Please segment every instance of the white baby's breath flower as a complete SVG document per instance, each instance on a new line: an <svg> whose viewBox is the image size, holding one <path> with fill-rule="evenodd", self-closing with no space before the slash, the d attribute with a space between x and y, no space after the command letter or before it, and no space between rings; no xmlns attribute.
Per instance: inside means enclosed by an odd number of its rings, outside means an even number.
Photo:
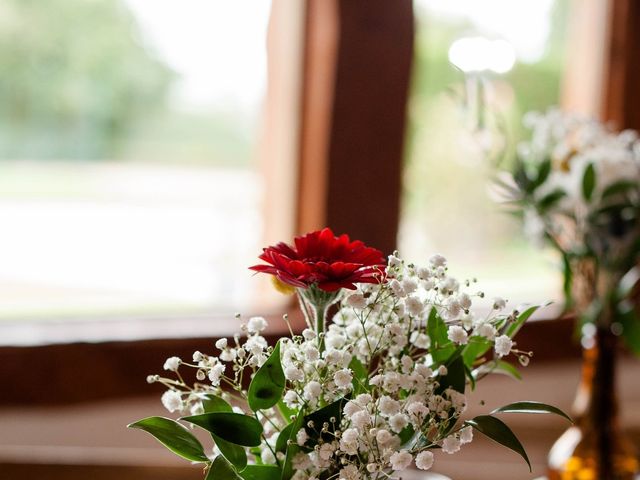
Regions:
<svg viewBox="0 0 640 480"><path fill-rule="evenodd" d="M339 480L359 480L362 478L356 465L351 464L339 470Z"/></svg>
<svg viewBox="0 0 640 480"><path fill-rule="evenodd" d="M308 441L309 437L305 429L302 428L297 432L296 437L296 443L300 446L302 446Z"/></svg>
<svg viewBox="0 0 640 480"><path fill-rule="evenodd" d="M422 452L420 452L416 457L415 461L417 469L426 470L430 469L433 465L434 461L434 455L430 450L426 450Z"/></svg>
<svg viewBox="0 0 640 480"><path fill-rule="evenodd" d="M429 259L429 261L433 267L442 267L446 266L447 261L446 258L441 255L437 254L433 254Z"/></svg>
<svg viewBox="0 0 640 480"><path fill-rule="evenodd" d="M299 382L304 380L304 372L300 369L296 367L292 366L289 366L285 368L284 372L286 379L292 382Z"/></svg>
<svg viewBox="0 0 640 480"><path fill-rule="evenodd" d="M311 381L305 385L304 390L304 395L305 399L314 402L318 399L322 392L322 387L320 383L316 381Z"/></svg>
<svg viewBox="0 0 640 480"><path fill-rule="evenodd" d="M347 304L356 309L361 309L365 308L367 303L365 297L360 293L356 293L351 295L346 299Z"/></svg>
<svg viewBox="0 0 640 480"><path fill-rule="evenodd" d="M390 397L385 395L380 398L378 402L378 407L381 414L387 416L391 416L397 414L400 410L400 403Z"/></svg>
<svg viewBox="0 0 640 480"><path fill-rule="evenodd" d="M263 331L267 326L267 321L262 317L253 317L249 319L247 324L247 328L250 333L259 333Z"/></svg>
<svg viewBox="0 0 640 480"><path fill-rule="evenodd" d="M173 412L177 411L182 410L184 405L182 399L181 394L174 390L168 390L161 396L161 401L163 405L169 412Z"/></svg>
<svg viewBox="0 0 640 480"><path fill-rule="evenodd" d="M308 329L303 330L302 334L305 340L309 341L315 339L316 337L316 333L312 329L306 328Z"/></svg>
<svg viewBox="0 0 640 480"><path fill-rule="evenodd" d="M405 301L406 308L410 315L415 316L420 315L423 311L425 307L422 301L418 298L414 296L409 296Z"/></svg>
<svg viewBox="0 0 640 480"><path fill-rule="evenodd" d="M345 368L340 370L335 373L333 378L336 385L340 388L346 388L350 387L353 377L350 369Z"/></svg>
<svg viewBox="0 0 640 480"><path fill-rule="evenodd" d="M320 446L319 453L319 457L323 460L329 460L333 455L335 450L336 450L335 446L331 443L326 442L328 443L324 443Z"/></svg>
<svg viewBox="0 0 640 480"><path fill-rule="evenodd" d="M459 439L454 435L450 435L442 441L442 449L444 453L452 454L458 452L460 449L461 444Z"/></svg>
<svg viewBox="0 0 640 480"><path fill-rule="evenodd" d="M399 433L408 425L408 421L407 416L401 413L394 414L389 420L389 424L391 428L394 432Z"/></svg>
<svg viewBox="0 0 640 480"><path fill-rule="evenodd" d="M295 391L291 390L287 391L283 398L284 403L290 408L297 408L298 406L298 396Z"/></svg>
<svg viewBox="0 0 640 480"><path fill-rule="evenodd" d="M489 340L494 340L496 333L496 329L492 324L483 322L476 327L473 334L487 338Z"/></svg>
<svg viewBox="0 0 640 480"><path fill-rule="evenodd" d="M431 342L429 337L425 334L418 331L413 331L410 338L410 342L418 348L425 349L429 348Z"/></svg>
<svg viewBox="0 0 640 480"><path fill-rule="evenodd" d="M270 449L268 448L263 448L260 456L263 463L267 465L276 464L276 459L274 455Z"/></svg>
<svg viewBox="0 0 640 480"><path fill-rule="evenodd" d="M212 385L217 386L219 385L222 377L226 369L224 365L220 364L216 364L210 369L208 377L212 384Z"/></svg>
<svg viewBox="0 0 640 480"><path fill-rule="evenodd" d="M371 424L371 417L369 413L364 410L361 410L354 413L351 417L351 421L353 426L361 430L365 427Z"/></svg>
<svg viewBox="0 0 640 480"><path fill-rule="evenodd" d="M459 294L457 299L460 305L463 309L467 310L471 308L472 302L471 298L467 293L463 292Z"/></svg>
<svg viewBox="0 0 640 480"><path fill-rule="evenodd" d="M396 296L400 298L404 298L406 295L406 293L403 288L401 284L397 279L393 279L389 284L390 287L393 292Z"/></svg>
<svg viewBox="0 0 640 480"><path fill-rule="evenodd" d="M513 342L509 336L505 335L501 335L495 339L495 351L498 357L502 357L506 356L510 353L513 346Z"/></svg>
<svg viewBox="0 0 640 480"><path fill-rule="evenodd" d="M410 278L406 278L401 282L403 290L406 294L411 294L416 291L416 290L418 286L417 282L414 279Z"/></svg>
<svg viewBox="0 0 640 480"><path fill-rule="evenodd" d="M392 440L394 436L387 430L383 429L379 429L376 433L375 437L378 444L383 446L387 444Z"/></svg>
<svg viewBox="0 0 640 480"><path fill-rule="evenodd" d="M464 345L468 343L468 335L466 331L462 327L458 326L449 326L447 337L453 342L459 345Z"/></svg>
<svg viewBox="0 0 640 480"><path fill-rule="evenodd" d="M205 413L204 407L203 406L201 402L196 402L191 406L190 410L190 414L193 415L199 415Z"/></svg>
<svg viewBox="0 0 640 480"><path fill-rule="evenodd" d="M460 430L460 440L461 444L466 444L472 442L473 438L473 428L470 426L466 426Z"/></svg>
<svg viewBox="0 0 640 480"><path fill-rule="evenodd" d="M392 268L397 268L401 266L402 262L397 256L393 255L389 255L388 258L388 266Z"/></svg>
<svg viewBox="0 0 640 480"><path fill-rule="evenodd" d="M220 360L227 362L231 362L235 360L237 356L238 351L236 349L230 348L232 349L226 349L221 352L219 356Z"/></svg>
<svg viewBox="0 0 640 480"><path fill-rule="evenodd" d="M179 367L182 362L180 358L175 356L169 358L165 361L164 366L163 365L164 370L173 371L177 371Z"/></svg>
<svg viewBox="0 0 640 480"><path fill-rule="evenodd" d="M390 457L390 461L392 470L397 471L401 471L407 469L410 465L413 460L412 454L404 450L402 451L396 452Z"/></svg>
<svg viewBox="0 0 640 480"><path fill-rule="evenodd" d="M227 346L228 342L227 338L219 338L215 343L216 348L217 348L221 350L225 349Z"/></svg>
<svg viewBox="0 0 640 480"><path fill-rule="evenodd" d="M494 297L493 300L493 309L498 310L503 310L506 306L506 300L500 297Z"/></svg>

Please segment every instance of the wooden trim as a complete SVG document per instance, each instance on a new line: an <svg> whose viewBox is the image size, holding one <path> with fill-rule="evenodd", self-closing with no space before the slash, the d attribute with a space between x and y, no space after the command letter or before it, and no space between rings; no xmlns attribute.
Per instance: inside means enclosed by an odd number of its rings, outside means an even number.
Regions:
<svg viewBox="0 0 640 480"><path fill-rule="evenodd" d="M258 159L264 184L263 209L264 226L263 239L266 245L292 236L296 229L294 223L298 173L298 162L304 33L304 21L305 3L298 0L272 0L271 12L267 38L268 59L267 64L267 86Z"/></svg>
<svg viewBox="0 0 640 480"><path fill-rule="evenodd" d="M167 357L175 355L188 360L196 350L211 352L216 338L184 338L135 341L125 342L84 343L0 348L0 383L3 387L0 391L0 405L28 405L65 404L114 398L123 398L156 393L160 395L163 389L160 385L148 385L145 381L147 375L161 372L162 364ZM536 363L579 357L580 353L579 345L572 341L574 325L572 318L565 317L557 320L541 320L528 322L516 338L519 349L534 351ZM265 336L272 345L284 332L275 330ZM300 329L301 317L293 320Z"/></svg>
<svg viewBox="0 0 640 480"><path fill-rule="evenodd" d="M0 405L54 405L139 396L163 392L161 385L150 385L145 382L147 375L161 373L164 360L171 356L178 356L184 359L191 359L194 351L213 352L215 339L225 336L231 336L238 329L228 323L216 336L182 338L59 344L13 347L0 347ZM288 329L279 314L268 318L270 327L264 336L273 345L281 335L288 333ZM289 315L289 320L295 330L302 330L304 321L299 311Z"/></svg>
<svg viewBox="0 0 640 480"><path fill-rule="evenodd" d="M166 480L191 480L203 478L202 471L200 467L134 466L100 465L63 465L16 463L0 463L0 480L13 480L21 478L29 479L64 480L111 480L115 478L122 480L139 480L143 479Z"/></svg>
<svg viewBox="0 0 640 480"><path fill-rule="evenodd" d="M602 107L604 103L604 87L606 64L610 45L610 0L600 0L586 2L582 0L570 0L570 9L568 20L567 44L565 49L567 53L561 87L561 106L565 110L599 118L602 114Z"/></svg>
<svg viewBox="0 0 640 480"><path fill-rule="evenodd" d="M307 0L306 38L300 157L298 233L329 226L337 233L349 232L353 236L390 253L396 247L407 104L413 55L414 24L412 0L362 0Z"/></svg>
<svg viewBox="0 0 640 480"><path fill-rule="evenodd" d="M640 66L640 3L635 0L610 0L609 28L610 36L608 55L605 66L605 91L603 103L603 115L604 119L613 123L616 128L621 129L630 128L640 130Z"/></svg>

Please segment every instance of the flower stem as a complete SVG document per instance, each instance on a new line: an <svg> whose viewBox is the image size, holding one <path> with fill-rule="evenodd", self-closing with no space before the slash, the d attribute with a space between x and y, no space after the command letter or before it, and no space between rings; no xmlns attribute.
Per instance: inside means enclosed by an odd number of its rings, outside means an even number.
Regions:
<svg viewBox="0 0 640 480"><path fill-rule="evenodd" d="M327 304L319 304L314 306L315 312L315 328L318 341L318 349L321 354L324 350L324 335L326 327L326 316L328 308Z"/></svg>

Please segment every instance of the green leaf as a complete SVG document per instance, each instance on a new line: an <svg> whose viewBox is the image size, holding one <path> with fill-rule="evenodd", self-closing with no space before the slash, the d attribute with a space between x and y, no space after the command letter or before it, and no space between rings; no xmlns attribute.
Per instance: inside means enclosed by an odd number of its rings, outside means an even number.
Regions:
<svg viewBox="0 0 640 480"><path fill-rule="evenodd" d="M637 355L640 355L640 319L634 309L633 305L629 305L629 309L624 313L618 315L617 319L623 327L622 336L629 349Z"/></svg>
<svg viewBox="0 0 640 480"><path fill-rule="evenodd" d="M408 442L414 437L415 433L415 431L412 425L407 425L398 435L400 439L401 445L405 445Z"/></svg>
<svg viewBox="0 0 640 480"><path fill-rule="evenodd" d="M591 198L596 185L596 175L594 166L591 162L585 170L582 181L582 190L583 196L586 201L590 201Z"/></svg>
<svg viewBox="0 0 640 480"><path fill-rule="evenodd" d="M461 393L464 393L466 384L465 367L464 361L461 354L454 355L446 365L447 370L447 374L440 377L439 380L439 387L437 391L440 393L445 391L447 388L451 388Z"/></svg>
<svg viewBox="0 0 640 480"><path fill-rule="evenodd" d="M518 380L523 379L520 373L514 365L503 360L498 360L493 370L498 373L503 373L512 377Z"/></svg>
<svg viewBox="0 0 640 480"><path fill-rule="evenodd" d="M530 189L531 193L546 181L551 171L552 164L550 159L548 158L542 161L538 167L537 176L535 180L531 183Z"/></svg>
<svg viewBox="0 0 640 480"><path fill-rule="evenodd" d="M483 355L492 347L492 343L484 337L480 336L470 336L468 343L464 348L462 355L463 357L464 363L467 367L471 367L477 358L481 357Z"/></svg>
<svg viewBox="0 0 640 480"><path fill-rule="evenodd" d="M475 390L476 386L476 379L471 368L466 365L464 365L465 373L466 377L469 379L470 385L472 390Z"/></svg>
<svg viewBox="0 0 640 480"><path fill-rule="evenodd" d="M368 385L368 370L364 366L361 361L354 356L349 365L349 367L353 373L353 394L357 395L362 392L364 386Z"/></svg>
<svg viewBox="0 0 640 480"><path fill-rule="evenodd" d="M247 456L244 447L228 442L214 433L210 433L215 443L224 457L238 469L238 471L242 471L247 466ZM212 394L206 394L201 397L205 413L226 412L232 412L232 406L219 396Z"/></svg>
<svg viewBox="0 0 640 480"><path fill-rule="evenodd" d="M281 476L281 472L280 468L274 465L248 465L245 470L240 473L240 476L245 480L280 480Z"/></svg>
<svg viewBox="0 0 640 480"><path fill-rule="evenodd" d="M528 308L523 312L519 314L515 321L507 327L505 334L512 338L517 334L524 324L540 307L539 305L535 305Z"/></svg>
<svg viewBox="0 0 640 480"><path fill-rule="evenodd" d="M223 412L215 412L198 415L185 417L181 419L196 425L223 439L236 445L249 446L259 446L261 442L262 426L259 421L252 417L242 414Z"/></svg>
<svg viewBox="0 0 640 480"><path fill-rule="evenodd" d="M452 355L456 349L453 343L448 338L447 334L448 330L446 324L443 320L437 313L436 309L432 308L429 315L427 323L427 332L431 340L431 351L432 357L437 366L438 366L446 362Z"/></svg>
<svg viewBox="0 0 640 480"><path fill-rule="evenodd" d="M205 413L222 412L233 412L232 406L222 398L216 395L212 394L207 394L202 396L202 402Z"/></svg>
<svg viewBox="0 0 640 480"><path fill-rule="evenodd" d="M140 429L150 434L166 447L174 453L188 460L196 462L207 462L208 459L200 442L182 425L174 420L162 417L149 417L130 424L129 423L128 428Z"/></svg>
<svg viewBox="0 0 640 480"><path fill-rule="evenodd" d="M525 450L520 442L508 426L500 420L494 417L487 415L481 415L465 422L465 424L470 425L476 430L498 443L512 450L517 453L525 460L531 472L531 464Z"/></svg>
<svg viewBox="0 0 640 480"><path fill-rule="evenodd" d="M288 441L292 435L297 434L297 429L294 433L293 430L298 423L294 420L282 429L277 439L276 444L276 448L275 446L277 452L285 452L287 445Z"/></svg>
<svg viewBox="0 0 640 480"><path fill-rule="evenodd" d="M572 419L564 412L556 407L543 403L531 401L522 401L509 404L496 409L491 412L491 414L502 413L516 413L539 414L554 414L563 417L572 422Z"/></svg>
<svg viewBox="0 0 640 480"><path fill-rule="evenodd" d="M328 423L330 432L335 429L331 426L336 426L340 424L344 406L348 399L344 397L304 417L304 423L305 429L310 438L317 440L324 423ZM323 435L325 436L330 440L334 436L330 433L328 433ZM308 426L311 421L315 427L312 428ZM333 424L330 419L335 419Z"/></svg>
<svg viewBox="0 0 640 480"><path fill-rule="evenodd" d="M301 449L295 442L292 442L287 445L285 460L282 469L281 480L290 480L294 473L292 464L292 460ZM294 421L290 431L289 440L305 425L305 418L301 411Z"/></svg>
<svg viewBox="0 0 640 480"><path fill-rule="evenodd" d="M229 442L212 433L211 434L212 438L223 456L236 467L238 471L242 471L247 465L247 456L244 447Z"/></svg>
<svg viewBox="0 0 640 480"><path fill-rule="evenodd" d="M205 480L242 480L242 477L239 476L233 467L223 456L220 455L216 457L211 465L205 478Z"/></svg>
<svg viewBox="0 0 640 480"><path fill-rule="evenodd" d="M563 290L565 303L564 308L565 312L569 310L572 306L573 302L572 290L573 278L573 271L571 265L571 260L568 254L562 251L563 280Z"/></svg>
<svg viewBox="0 0 640 480"><path fill-rule="evenodd" d="M277 404L277 408L284 418L289 419L296 416L297 415L297 411L288 407L284 402L283 399L280 399Z"/></svg>
<svg viewBox="0 0 640 480"><path fill-rule="evenodd" d="M556 203L567 195L565 191L561 189L557 189L541 197L537 202L538 209L542 212L544 212L553 207Z"/></svg>
<svg viewBox="0 0 640 480"><path fill-rule="evenodd" d="M626 180L622 180L613 183L605 188L602 194L602 198L604 199L614 195L619 194L625 193L629 190L638 188L638 183L634 181Z"/></svg>
<svg viewBox="0 0 640 480"><path fill-rule="evenodd" d="M282 397L285 386L285 376L282 368L280 356L280 340L276 345L273 351L267 360L256 373L251 382L248 391L248 402L251 409L255 412L261 410L270 408L277 404Z"/></svg>

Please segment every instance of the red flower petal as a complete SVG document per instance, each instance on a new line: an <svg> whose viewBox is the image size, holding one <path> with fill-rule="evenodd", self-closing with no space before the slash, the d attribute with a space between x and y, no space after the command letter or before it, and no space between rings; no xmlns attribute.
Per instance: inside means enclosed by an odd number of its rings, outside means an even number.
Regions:
<svg viewBox="0 0 640 480"><path fill-rule="evenodd" d="M359 240L351 241L346 233L337 238L329 228L294 238L294 247L281 242L274 246L265 248L259 258L268 264L249 267L254 271L275 275L282 281L293 286L303 288L315 284L323 290L331 292L342 288L355 289L355 283L378 283L383 277L385 266L385 259L379 250L367 246Z"/></svg>

